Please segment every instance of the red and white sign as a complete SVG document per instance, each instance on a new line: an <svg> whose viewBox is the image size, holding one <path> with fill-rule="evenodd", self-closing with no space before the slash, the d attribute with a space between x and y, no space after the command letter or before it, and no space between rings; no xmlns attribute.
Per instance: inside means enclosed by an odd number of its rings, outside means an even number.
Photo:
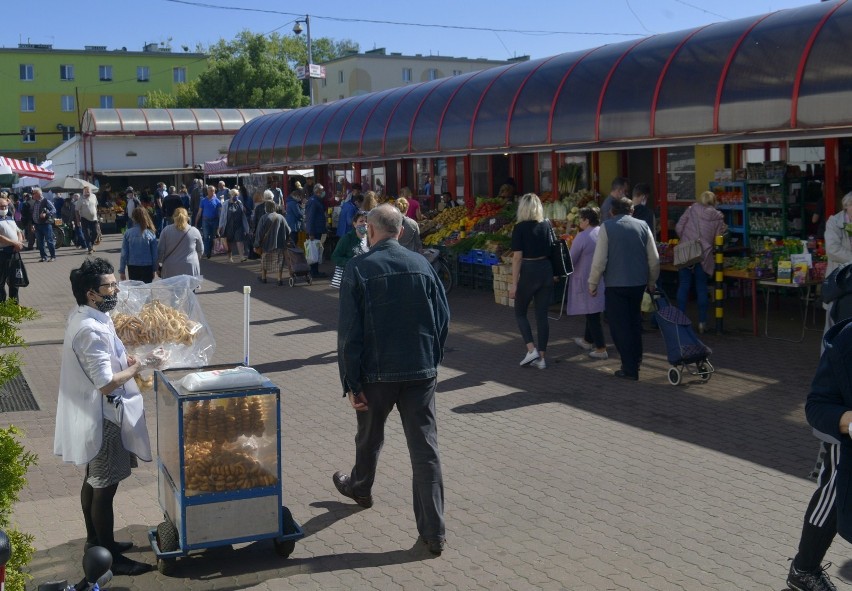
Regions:
<svg viewBox="0 0 852 591"><path fill-rule="evenodd" d="M310 64L306 66L297 66L296 71L297 79L302 80L308 77L307 72L310 72L310 78L317 78L322 79L326 78L326 67L316 64Z"/></svg>
<svg viewBox="0 0 852 591"><path fill-rule="evenodd" d="M0 156L0 165L8 166L14 172L20 176L32 177L47 180L53 180L55 175L53 171L43 168L29 162L22 160Z"/></svg>

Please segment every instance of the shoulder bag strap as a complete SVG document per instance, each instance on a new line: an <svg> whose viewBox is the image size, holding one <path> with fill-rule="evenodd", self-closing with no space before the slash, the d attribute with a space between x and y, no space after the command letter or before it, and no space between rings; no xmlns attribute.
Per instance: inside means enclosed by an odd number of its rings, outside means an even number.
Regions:
<svg viewBox="0 0 852 591"><path fill-rule="evenodd" d="M163 260L164 262L174 253L178 246L180 246L185 239L187 238L190 231L189 226L186 231L182 237L174 247L170 250L168 254L164 256Z"/></svg>

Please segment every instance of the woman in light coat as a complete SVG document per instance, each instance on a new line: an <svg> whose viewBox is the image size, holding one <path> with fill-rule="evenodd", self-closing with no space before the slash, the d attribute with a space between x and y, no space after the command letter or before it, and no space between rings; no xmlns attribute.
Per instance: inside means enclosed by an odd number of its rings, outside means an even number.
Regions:
<svg viewBox="0 0 852 591"><path fill-rule="evenodd" d="M716 236L726 234L727 228L722 213L715 208L716 200L715 192L704 191L697 197L696 202L687 209L677 222L676 231L680 241L700 240L704 251L704 256L700 264L680 269L678 279L677 306L681 311L685 311L689 291L694 278L699 314L699 332L704 333L708 316L709 300L707 288L708 278L712 275L715 265L713 255Z"/></svg>
<svg viewBox="0 0 852 591"><path fill-rule="evenodd" d="M203 241L200 231L196 228L189 225L189 214L185 208L176 208L172 218L174 223L166 226L161 233L158 246L158 260L160 267L159 275L162 279L184 274L194 276L200 276L200 258L203 254Z"/></svg>
<svg viewBox="0 0 852 591"><path fill-rule="evenodd" d="M605 285L602 277L595 296L589 294L587 286L592 262L600 228L600 210L596 207L583 207L578 214L580 231L574 239L570 249L574 270L569 282L569 290L567 308L567 315L585 315L585 333L583 338L574 338L574 342L583 349L588 351L589 356L596 359L608 359L601 319L601 314L605 307Z"/></svg>
<svg viewBox="0 0 852 591"><path fill-rule="evenodd" d="M258 280L266 284L269 271L278 268L278 286L283 285L284 252L291 234L291 230L284 216L276 212L276 206L274 201L263 201L265 213L259 221L255 235L254 246L261 249L261 269Z"/></svg>

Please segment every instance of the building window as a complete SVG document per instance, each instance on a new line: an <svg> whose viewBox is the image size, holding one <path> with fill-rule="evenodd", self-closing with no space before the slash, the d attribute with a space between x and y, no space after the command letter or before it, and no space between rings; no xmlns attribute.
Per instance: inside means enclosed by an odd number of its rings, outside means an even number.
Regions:
<svg viewBox="0 0 852 591"><path fill-rule="evenodd" d="M75 127L71 126L64 126L62 132L62 141L66 141L76 136L76 132Z"/></svg>
<svg viewBox="0 0 852 591"><path fill-rule="evenodd" d="M74 67L75 66L71 65L64 64L59 66L60 70L60 80L67 81L74 81Z"/></svg>
<svg viewBox="0 0 852 591"><path fill-rule="evenodd" d="M35 112L35 97L31 95L21 95L21 112Z"/></svg>
<svg viewBox="0 0 852 591"><path fill-rule="evenodd" d="M186 75L186 67L173 67L173 83L186 83L187 80Z"/></svg>
<svg viewBox="0 0 852 591"><path fill-rule="evenodd" d="M21 134L23 143L34 143L36 140L36 131L35 127L31 126L21 128Z"/></svg>
<svg viewBox="0 0 852 591"><path fill-rule="evenodd" d="M149 67L145 66L137 66L137 81L142 82L148 82L150 78L149 77Z"/></svg>
<svg viewBox="0 0 852 591"><path fill-rule="evenodd" d="M338 81L341 85L344 81L344 73L343 71L339 71L338 74Z"/></svg>
<svg viewBox="0 0 852 591"><path fill-rule="evenodd" d="M428 70L428 80L436 80L438 77L438 70L434 68L432 68Z"/></svg>
<svg viewBox="0 0 852 591"><path fill-rule="evenodd" d="M452 70L452 74L453 76L457 76L462 74L462 71L460 70Z"/></svg>
<svg viewBox="0 0 852 591"><path fill-rule="evenodd" d="M74 112L76 108L75 99L74 95L61 95L61 110L64 112Z"/></svg>
<svg viewBox="0 0 852 591"><path fill-rule="evenodd" d="M321 81L321 85L323 88L327 86L327 80L326 78L322 78Z"/></svg>
<svg viewBox="0 0 852 591"><path fill-rule="evenodd" d="M692 145L685 147L673 147L667 149L667 201L692 201L696 194L695 149Z"/></svg>
<svg viewBox="0 0 852 591"><path fill-rule="evenodd" d="M408 82L412 81L412 69L410 68L403 68L402 71L402 79L404 82Z"/></svg>
<svg viewBox="0 0 852 591"><path fill-rule="evenodd" d="M100 108L113 108L113 96L109 95L100 95Z"/></svg>
<svg viewBox="0 0 852 591"><path fill-rule="evenodd" d="M145 108L147 105L147 96L145 95L141 95L137 97L137 104L138 108Z"/></svg>
<svg viewBox="0 0 852 591"><path fill-rule="evenodd" d="M20 64L20 80L25 81L32 81L34 78L34 66L31 64Z"/></svg>
<svg viewBox="0 0 852 591"><path fill-rule="evenodd" d="M99 68L99 81L112 81L113 77L112 66L110 65L100 65Z"/></svg>

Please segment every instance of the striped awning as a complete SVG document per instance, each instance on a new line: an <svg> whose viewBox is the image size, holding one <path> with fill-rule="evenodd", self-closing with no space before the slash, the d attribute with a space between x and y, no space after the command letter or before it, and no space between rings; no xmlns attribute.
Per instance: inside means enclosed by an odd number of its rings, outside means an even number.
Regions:
<svg viewBox="0 0 852 591"><path fill-rule="evenodd" d="M20 176L30 177L48 180L53 180L55 175L53 171L41 167L23 160L5 157L0 156L0 165L8 166L11 170Z"/></svg>

